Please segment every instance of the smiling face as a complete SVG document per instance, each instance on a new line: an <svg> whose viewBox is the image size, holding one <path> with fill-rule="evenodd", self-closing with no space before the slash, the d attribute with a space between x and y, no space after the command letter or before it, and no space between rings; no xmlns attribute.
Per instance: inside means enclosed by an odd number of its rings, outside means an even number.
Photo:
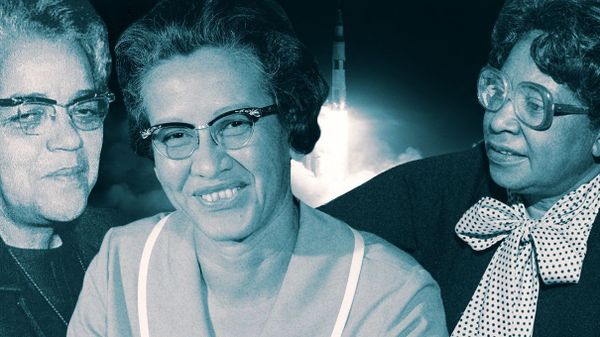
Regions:
<svg viewBox="0 0 600 337"><path fill-rule="evenodd" d="M172 160L154 150L155 171L168 198L178 210L183 211L198 228L210 239L220 241L240 241L263 228L284 212L291 212L293 207L290 183L290 155L287 141L288 135L279 122L277 116L271 115L258 120L252 137L245 147L234 150L227 150L215 144L207 129L199 130L199 147L188 159ZM197 126L205 124L221 114L239 108L268 106L274 103L272 97L266 93L260 73L252 62L222 49L212 48L203 48L188 56L178 56L161 63L146 75L142 92L146 112L151 125L170 122L186 122Z"/></svg>
<svg viewBox="0 0 600 337"><path fill-rule="evenodd" d="M489 162L491 176L496 183L526 197L539 198L560 197L570 190L591 179L600 172L598 166L594 161L594 155L598 156L597 133L591 127L589 118L585 115L571 115L554 117L551 127L542 131L537 131L527 127L517 119L512 102L508 101L501 109L495 112L487 111L484 116L484 136ZM530 55L530 47L533 39L540 34L531 33L515 45L502 68L514 88L521 82L526 81L542 85L551 92L555 103L563 103L584 106L565 85L560 85L539 70Z"/></svg>
<svg viewBox="0 0 600 337"><path fill-rule="evenodd" d="M0 206L2 215L6 220L19 224L47 224L53 221L69 221L80 215L87 203L87 198L96 180L103 134L102 128L92 131L79 131L73 127L65 109L56 107L57 113L49 132L38 135L24 135L17 122L9 120L16 114L17 108L3 108L0 111ZM75 44L39 39L5 46L0 59L0 73L2 77L0 84L0 98L23 96L34 96L50 98L64 105L85 94L94 90L92 72L83 50Z"/></svg>

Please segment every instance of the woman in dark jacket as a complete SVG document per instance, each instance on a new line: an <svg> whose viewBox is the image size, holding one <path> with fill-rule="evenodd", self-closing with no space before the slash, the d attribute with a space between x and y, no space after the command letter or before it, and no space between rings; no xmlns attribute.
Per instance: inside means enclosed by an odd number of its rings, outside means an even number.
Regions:
<svg viewBox="0 0 600 337"><path fill-rule="evenodd" d="M494 27L489 64L482 68L477 85L479 101L485 110L483 128L484 142L467 152L428 159L396 167L323 208L329 212L362 228L372 230L409 251L432 273L441 286L449 327L454 329L453 336L596 336L600 328L599 274L595 270L600 263L600 238L596 227L600 188L600 2L563 0L516 0L506 2ZM387 228L373 229L387 223Z"/></svg>
<svg viewBox="0 0 600 337"><path fill-rule="evenodd" d="M103 136L103 121L113 97L107 87L110 64L106 30L102 21L85 1L38 0L0 1L0 304L0 336L64 336L81 286L84 272L106 229L104 215L94 211L74 222L84 211L89 193L96 181Z"/></svg>

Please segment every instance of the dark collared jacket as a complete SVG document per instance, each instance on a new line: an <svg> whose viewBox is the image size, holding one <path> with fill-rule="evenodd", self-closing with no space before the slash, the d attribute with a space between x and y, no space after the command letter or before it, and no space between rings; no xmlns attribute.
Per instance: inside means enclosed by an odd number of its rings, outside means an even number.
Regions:
<svg viewBox="0 0 600 337"><path fill-rule="evenodd" d="M28 283L21 271L9 254L6 246L0 239L0 337L48 337L44 333L45 329L41 326L39 318L35 315L41 308L34 307L26 294ZM64 245L69 248L69 253L80 255L79 256L86 267L98 250L104 235L109 227L124 224L124 219L110 210L88 208L80 218L73 222L61 226L62 230L60 235ZM78 262L71 268L74 274L69 277L75 281L76 291L79 292L83 278L83 270ZM52 335L66 335L66 326L63 331ZM51 310L48 305L47 311Z"/></svg>
<svg viewBox="0 0 600 337"><path fill-rule="evenodd" d="M484 147L480 145L465 152L429 158L398 166L381 174L370 181L324 206L320 209L347 222L353 227L374 233L412 254L438 282L442 292L448 326L451 332L475 291L484 272L499 244L480 252L475 252L455 234L454 228L463 213L481 198L488 195L506 203L506 191L495 184L490 177ZM596 337L600 335L600 220L597 216L588 240L588 249L579 283L569 285L541 286L534 329L534 336L541 337Z"/></svg>

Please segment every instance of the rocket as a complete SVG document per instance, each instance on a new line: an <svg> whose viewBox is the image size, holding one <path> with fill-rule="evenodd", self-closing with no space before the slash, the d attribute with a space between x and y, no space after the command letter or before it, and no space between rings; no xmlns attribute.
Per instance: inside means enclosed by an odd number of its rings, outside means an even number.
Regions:
<svg viewBox="0 0 600 337"><path fill-rule="evenodd" d="M313 151L304 157L302 161L305 168L311 171L319 183L321 191L314 195L319 195L319 200L324 201L333 196L328 194L340 192L348 173L349 118L346 110L345 47L342 12L338 1L337 19L335 24L332 55L332 70L331 93L328 103L322 107L318 117L318 122L322 132L320 137Z"/></svg>
<svg viewBox="0 0 600 337"><path fill-rule="evenodd" d="M344 109L346 102L346 92L345 69L345 46L343 21L341 8L338 7L336 24L334 30L333 48L332 57L332 71L331 94L331 101L337 109Z"/></svg>

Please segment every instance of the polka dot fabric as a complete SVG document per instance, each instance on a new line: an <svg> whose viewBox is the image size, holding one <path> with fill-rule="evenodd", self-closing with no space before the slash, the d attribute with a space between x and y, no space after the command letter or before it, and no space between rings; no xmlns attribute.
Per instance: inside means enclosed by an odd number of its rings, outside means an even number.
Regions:
<svg viewBox="0 0 600 337"><path fill-rule="evenodd" d="M488 197L483 198L463 214L455 228L456 234L476 251L484 250L501 241L462 317L452 333L452 337L496 336L527 337L532 336L538 296L540 278L545 284L578 283L587 247L587 240L593 223L600 207L600 176L596 176L593 180L564 196L546 212L542 219L530 219L523 204L518 197L509 193L509 205Z"/></svg>

